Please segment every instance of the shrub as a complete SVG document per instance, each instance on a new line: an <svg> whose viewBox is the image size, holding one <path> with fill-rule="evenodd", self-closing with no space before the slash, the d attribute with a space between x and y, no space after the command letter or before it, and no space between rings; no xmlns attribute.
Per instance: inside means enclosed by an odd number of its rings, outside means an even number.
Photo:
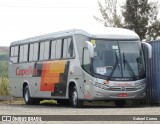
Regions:
<svg viewBox="0 0 160 124"><path fill-rule="evenodd" d="M9 94L8 85L8 78L6 77L2 77L0 81L0 95L8 95Z"/></svg>

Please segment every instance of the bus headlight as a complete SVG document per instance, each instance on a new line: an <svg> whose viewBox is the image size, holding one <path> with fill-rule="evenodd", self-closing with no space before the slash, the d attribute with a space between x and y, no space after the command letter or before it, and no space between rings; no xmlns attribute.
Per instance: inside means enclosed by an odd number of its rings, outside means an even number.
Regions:
<svg viewBox="0 0 160 124"><path fill-rule="evenodd" d="M102 84L97 82L91 81L92 84L97 87L104 89L106 89L106 90L110 88L108 87L110 86Z"/></svg>
<svg viewBox="0 0 160 124"><path fill-rule="evenodd" d="M135 84L136 88L140 89L145 87L145 81L144 80L142 81L136 82Z"/></svg>

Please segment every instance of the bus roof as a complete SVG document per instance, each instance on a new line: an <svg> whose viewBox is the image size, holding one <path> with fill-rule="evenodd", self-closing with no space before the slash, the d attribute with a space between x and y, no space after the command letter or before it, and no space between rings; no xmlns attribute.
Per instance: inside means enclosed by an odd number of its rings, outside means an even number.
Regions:
<svg viewBox="0 0 160 124"><path fill-rule="evenodd" d="M23 40L15 41L11 43L11 47L13 45L26 43L31 42L41 41L49 39L52 39L60 37L70 36L72 35L79 34L94 38L112 39L134 39L138 40L140 39L138 35L134 32L130 30L121 28L106 27L96 28L81 30L83 29L73 29L62 31L57 32L43 35L41 35L29 38Z"/></svg>

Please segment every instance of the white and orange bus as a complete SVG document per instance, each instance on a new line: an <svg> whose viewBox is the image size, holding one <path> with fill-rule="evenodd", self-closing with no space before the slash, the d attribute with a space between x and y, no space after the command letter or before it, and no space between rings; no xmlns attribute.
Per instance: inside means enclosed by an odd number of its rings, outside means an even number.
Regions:
<svg viewBox="0 0 160 124"><path fill-rule="evenodd" d="M130 30L117 28L99 28L101 29L87 30L86 31L77 29L63 31L45 35L39 36L18 41L11 43L10 48L9 77L9 86L12 96L19 97L23 97L26 104L39 104L40 100L47 99L56 99L59 103L64 104L70 103L74 107L79 107L83 105L83 101L92 101L96 100L111 101L115 101L116 106L124 106L126 99L142 99L146 97L145 88L146 76L142 44L148 47L149 57L151 57L151 47L149 44L141 42L138 35Z"/></svg>

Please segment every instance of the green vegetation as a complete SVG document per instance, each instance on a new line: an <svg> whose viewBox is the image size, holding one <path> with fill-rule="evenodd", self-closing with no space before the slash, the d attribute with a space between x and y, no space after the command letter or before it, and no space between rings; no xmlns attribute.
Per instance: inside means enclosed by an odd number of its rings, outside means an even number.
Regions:
<svg viewBox="0 0 160 124"><path fill-rule="evenodd" d="M1 77L0 84L0 95L8 95L9 94L8 85L8 78L7 77L3 77L2 79Z"/></svg>
<svg viewBox="0 0 160 124"><path fill-rule="evenodd" d="M102 17L101 18L94 16L95 19L102 24L107 27L122 27L127 28L136 32L139 36L141 40L153 40L157 39L160 35L160 22L158 18L159 1L158 0L154 1L144 0L126 0L126 1L123 5L119 5L118 0L102 0L100 3L98 0L99 9ZM119 11L119 8L121 8L121 11Z"/></svg>
<svg viewBox="0 0 160 124"><path fill-rule="evenodd" d="M57 101L53 100L44 100L39 103L41 104L57 104Z"/></svg>
<svg viewBox="0 0 160 124"><path fill-rule="evenodd" d="M2 52L1 48L0 46L0 96L9 95L8 84L8 65L9 55L8 51L4 51L4 48Z"/></svg>
<svg viewBox="0 0 160 124"><path fill-rule="evenodd" d="M5 105L8 104L25 104L23 98L14 98L10 97L10 99L6 100L4 100L0 101L0 105L5 104Z"/></svg>

